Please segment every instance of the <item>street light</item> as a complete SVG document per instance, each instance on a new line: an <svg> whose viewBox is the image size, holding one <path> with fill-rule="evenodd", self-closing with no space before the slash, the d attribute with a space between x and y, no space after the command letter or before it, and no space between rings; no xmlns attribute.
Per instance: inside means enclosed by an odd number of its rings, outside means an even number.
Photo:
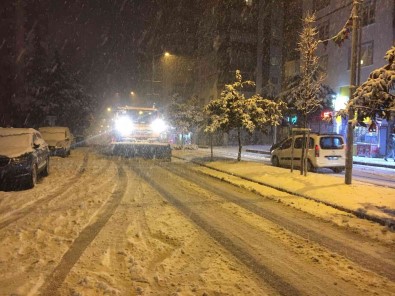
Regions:
<svg viewBox="0 0 395 296"><path fill-rule="evenodd" d="M151 81L151 92L152 100L154 101L155 99L154 89L155 77L155 58L165 56L163 57L168 57L172 55L170 53L166 51L166 52L154 55L156 54L153 54L152 57L152 64ZM161 82L159 81L158 81L156 82ZM156 102L152 102L154 103Z"/></svg>

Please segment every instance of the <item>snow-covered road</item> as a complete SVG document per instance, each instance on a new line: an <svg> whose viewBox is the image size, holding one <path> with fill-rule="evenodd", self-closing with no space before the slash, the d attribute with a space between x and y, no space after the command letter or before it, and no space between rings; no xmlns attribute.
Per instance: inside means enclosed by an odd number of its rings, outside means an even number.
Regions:
<svg viewBox="0 0 395 296"><path fill-rule="evenodd" d="M87 149L76 149L69 158L52 158L51 174L40 181L34 189L15 192L0 192L0 295L375 295L393 295L395 291L395 269L394 246L386 241L363 234L378 226L358 223L358 219L340 211L336 214L349 222L342 227L275 201L286 194L267 188L267 198L200 173L195 165L176 159L169 163L108 158ZM325 206L316 204L325 213Z"/></svg>

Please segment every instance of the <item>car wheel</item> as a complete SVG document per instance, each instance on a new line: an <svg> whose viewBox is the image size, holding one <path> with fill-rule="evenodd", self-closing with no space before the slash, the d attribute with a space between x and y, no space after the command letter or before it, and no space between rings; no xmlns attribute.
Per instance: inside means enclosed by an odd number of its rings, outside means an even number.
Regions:
<svg viewBox="0 0 395 296"><path fill-rule="evenodd" d="M29 188L33 188L37 183L37 167L35 164L32 166L32 170L29 177L27 184Z"/></svg>
<svg viewBox="0 0 395 296"><path fill-rule="evenodd" d="M272 159L272 165L278 167L280 166L279 161L277 156L273 156Z"/></svg>
<svg viewBox="0 0 395 296"><path fill-rule="evenodd" d="M307 160L307 171L312 172L316 172L316 169L312 164L310 160Z"/></svg>
<svg viewBox="0 0 395 296"><path fill-rule="evenodd" d="M332 168L333 172L336 173L341 173L344 169L345 168L337 167L336 168Z"/></svg>
<svg viewBox="0 0 395 296"><path fill-rule="evenodd" d="M46 165L42 173L43 176L48 176L49 174L49 169L50 169L49 167L50 163L50 159L48 156L46 163Z"/></svg>

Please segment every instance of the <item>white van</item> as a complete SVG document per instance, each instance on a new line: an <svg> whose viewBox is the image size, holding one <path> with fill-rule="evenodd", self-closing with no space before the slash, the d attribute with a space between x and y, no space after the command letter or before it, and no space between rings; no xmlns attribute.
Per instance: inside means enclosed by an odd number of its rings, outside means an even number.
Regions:
<svg viewBox="0 0 395 296"><path fill-rule="evenodd" d="M345 146L343 137L338 134L317 134L313 133L310 134L308 158L307 159L307 168L309 171L313 171L318 168L330 168L336 173L342 172L345 168ZM271 161L273 166L282 166L287 167L291 166L292 146L294 147L293 154L293 165L296 167L300 166L302 153L303 139L303 135L296 135L294 138L290 137L286 140L278 147L271 152Z"/></svg>
<svg viewBox="0 0 395 296"><path fill-rule="evenodd" d="M40 127L39 130L44 140L48 143L51 155L58 155L64 157L69 156L72 142L72 135L68 127Z"/></svg>

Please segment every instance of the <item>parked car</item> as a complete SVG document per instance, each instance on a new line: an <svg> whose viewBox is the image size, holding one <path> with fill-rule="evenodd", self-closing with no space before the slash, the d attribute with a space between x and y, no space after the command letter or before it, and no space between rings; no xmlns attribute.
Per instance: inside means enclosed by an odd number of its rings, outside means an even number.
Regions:
<svg viewBox="0 0 395 296"><path fill-rule="evenodd" d="M72 135L68 127L40 127L39 130L44 140L48 143L51 155L56 155L60 156L65 157L70 155L71 145L73 140Z"/></svg>
<svg viewBox="0 0 395 296"><path fill-rule="evenodd" d="M307 169L310 171L314 171L318 168L330 168L336 173L342 172L345 168L345 146L343 137L338 134L316 134L310 134L308 155L307 160ZM303 135L296 135L294 138L290 137L283 142L280 146L274 149L271 153L271 161L273 166L282 166L287 167L291 166L292 152L292 146L294 147L293 152L293 163L295 167L300 167L302 153L303 139Z"/></svg>
<svg viewBox="0 0 395 296"><path fill-rule="evenodd" d="M285 139L284 139L279 142L273 144L270 148L270 152L271 152L275 149L281 146L287 139L286 137Z"/></svg>
<svg viewBox="0 0 395 296"><path fill-rule="evenodd" d="M37 177L40 173L46 177L49 173L49 160L50 154L48 145L37 130L30 128L0 128L0 185L7 187L12 187L19 186L23 184L28 186L30 188L34 187L37 181Z"/></svg>

